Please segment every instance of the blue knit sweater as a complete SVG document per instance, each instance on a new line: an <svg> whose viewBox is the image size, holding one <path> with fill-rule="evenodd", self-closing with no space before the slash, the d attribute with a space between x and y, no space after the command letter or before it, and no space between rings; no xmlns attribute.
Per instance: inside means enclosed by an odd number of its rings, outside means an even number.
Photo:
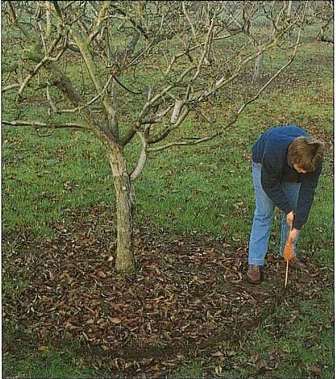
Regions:
<svg viewBox="0 0 336 379"><path fill-rule="evenodd" d="M294 228L299 229L307 222L308 217L313 201L315 191L321 171L322 165L319 166L313 173L299 174L293 168L288 165L287 158L288 146L294 139L300 136L308 136L307 132L301 128L295 125L281 126L271 128L261 135L252 148L252 157L253 161L262 165L261 172L261 183L265 192L275 205L287 214L293 210L295 214ZM297 209L292 209L288 200L281 187L281 182L286 181L301 183L297 205Z"/></svg>

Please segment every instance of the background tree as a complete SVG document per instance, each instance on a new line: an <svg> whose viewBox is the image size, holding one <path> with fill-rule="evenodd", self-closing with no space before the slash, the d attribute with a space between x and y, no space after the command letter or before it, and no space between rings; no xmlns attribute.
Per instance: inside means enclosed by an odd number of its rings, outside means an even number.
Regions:
<svg viewBox="0 0 336 379"><path fill-rule="evenodd" d="M322 42L332 43L334 42L333 37L333 21L334 11L333 9L334 5L333 1L327 0L329 1L318 1L311 5L313 9L313 14L315 19L313 22L320 24L320 29L316 38Z"/></svg>
<svg viewBox="0 0 336 379"><path fill-rule="evenodd" d="M9 127L60 128L74 128L89 132L104 144L112 172L116 197L117 233L116 269L123 272L133 271L135 267L132 242L134 198L133 182L141 173L145 165L148 155L175 146L194 145L217 137L234 124L247 105L251 104L293 60L300 44L300 37L305 20L306 2L297 2L288 13L288 2L248 2L206 2L86 1L50 2L27 1L23 2L5 2L3 6L3 18L4 40L9 33L15 40L17 48L15 63L9 59L9 51L13 57L13 46L3 44L3 65L2 88L5 116L1 123ZM286 61L268 73L263 83L256 84L253 91L242 90L231 97L232 89L244 87L243 82L252 80L256 60L276 49L282 51ZM217 123L210 107L219 92L225 95L221 100L226 119L225 125ZM201 132L192 130L186 118L193 120L195 115L203 120ZM125 151L132 143L138 154L135 160L127 161ZM34 107L36 118L28 120L24 117L27 107ZM29 101L38 93L46 99L37 106Z"/></svg>

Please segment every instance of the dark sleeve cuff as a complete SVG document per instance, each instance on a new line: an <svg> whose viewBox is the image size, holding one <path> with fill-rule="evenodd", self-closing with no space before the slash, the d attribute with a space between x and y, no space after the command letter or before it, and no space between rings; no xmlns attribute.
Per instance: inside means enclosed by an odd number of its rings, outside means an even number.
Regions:
<svg viewBox="0 0 336 379"><path fill-rule="evenodd" d="M289 207L288 207L284 209L283 210L286 215L288 215L291 211L292 213L293 209Z"/></svg>
<svg viewBox="0 0 336 379"><path fill-rule="evenodd" d="M302 230L300 229L304 226L303 225L300 221L300 223L296 223L294 219L293 227L298 230Z"/></svg>

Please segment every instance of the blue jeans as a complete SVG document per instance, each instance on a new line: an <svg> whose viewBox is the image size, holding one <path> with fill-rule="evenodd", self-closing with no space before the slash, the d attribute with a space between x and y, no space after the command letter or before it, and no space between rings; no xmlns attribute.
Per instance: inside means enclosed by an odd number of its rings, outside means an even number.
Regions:
<svg viewBox="0 0 336 379"><path fill-rule="evenodd" d="M263 266L268 248L270 234L273 221L274 208L274 204L264 191L261 184L261 164L255 163L253 161L252 168L253 182L255 194L256 204L249 244L248 264ZM281 185L282 189L285 193L293 209L296 208L300 187L300 183L282 182ZM284 212L281 212L280 223L280 246L279 253L282 255L289 231L289 229Z"/></svg>

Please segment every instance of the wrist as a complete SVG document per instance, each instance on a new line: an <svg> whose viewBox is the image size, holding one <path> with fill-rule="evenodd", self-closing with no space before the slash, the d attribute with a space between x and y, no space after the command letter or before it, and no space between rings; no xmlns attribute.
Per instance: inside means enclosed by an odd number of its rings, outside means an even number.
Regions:
<svg viewBox="0 0 336 379"><path fill-rule="evenodd" d="M295 220L293 224L293 229L295 229L299 231L301 230L302 226L298 225L300 226L296 225L295 224Z"/></svg>

